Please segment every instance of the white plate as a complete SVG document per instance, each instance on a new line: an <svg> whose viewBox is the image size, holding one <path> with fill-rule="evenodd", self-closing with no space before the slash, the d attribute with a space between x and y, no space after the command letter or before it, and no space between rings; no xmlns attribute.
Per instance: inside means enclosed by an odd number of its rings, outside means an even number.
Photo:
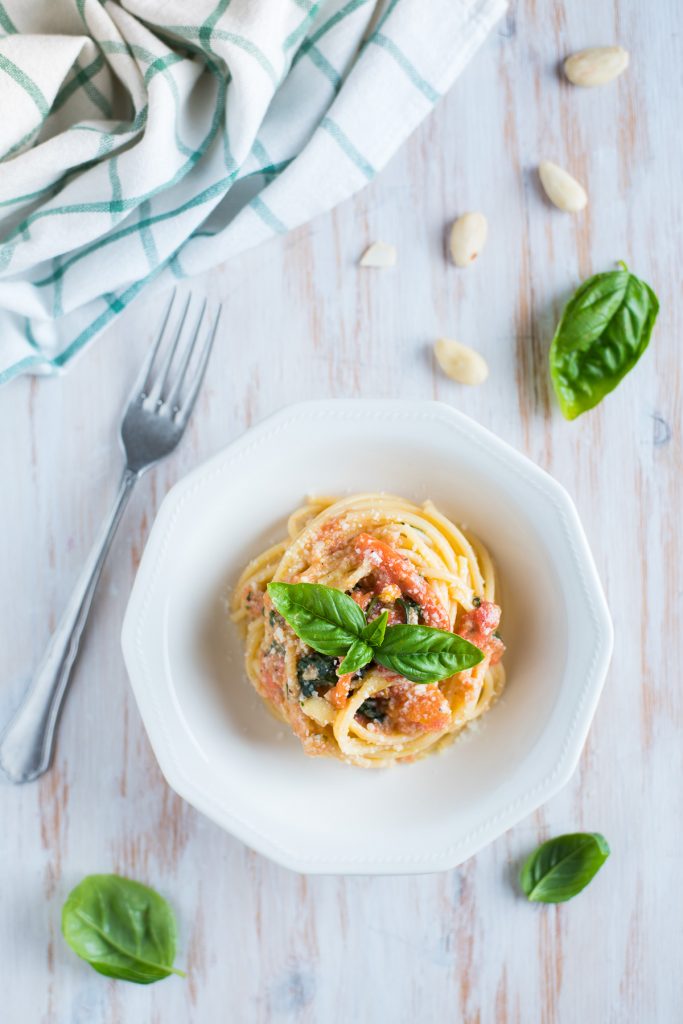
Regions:
<svg viewBox="0 0 683 1024"><path fill-rule="evenodd" d="M284 865L304 872L395 873L434 871L454 867L539 806L567 782L576 766L606 673L612 646L612 625L590 552L572 500L557 482L523 456L470 419L442 404L399 401L322 401L290 406L250 431L176 485L166 497L150 535L122 627L124 656L141 714L164 776L181 796L245 843ZM250 558L282 536L286 517L310 493L343 494L375 490L392 492L419 502L429 497L446 515L476 532L493 553L500 579L508 684L501 701L469 733L445 751L412 765L369 771L326 759L309 759L287 729L271 717L245 678L241 637L225 615L224 594Z"/></svg>

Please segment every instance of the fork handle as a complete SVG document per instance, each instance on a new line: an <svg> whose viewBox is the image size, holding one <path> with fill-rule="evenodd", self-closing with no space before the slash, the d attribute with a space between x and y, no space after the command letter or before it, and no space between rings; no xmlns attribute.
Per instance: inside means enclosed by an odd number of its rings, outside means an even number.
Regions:
<svg viewBox="0 0 683 1024"><path fill-rule="evenodd" d="M23 700L0 740L0 767L12 783L23 783L36 779L49 768L52 758L57 723L82 635L106 556L132 490L139 474L125 469L114 505L93 547L59 623L52 636L32 683Z"/></svg>

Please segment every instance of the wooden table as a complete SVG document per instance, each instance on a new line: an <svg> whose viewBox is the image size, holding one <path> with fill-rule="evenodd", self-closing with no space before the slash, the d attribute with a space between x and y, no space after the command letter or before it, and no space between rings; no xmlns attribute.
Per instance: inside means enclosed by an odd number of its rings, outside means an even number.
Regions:
<svg viewBox="0 0 683 1024"><path fill-rule="evenodd" d="M681 522L682 157L681 5L678 1L546 4L519 0L452 91L376 182L352 201L294 233L213 271L204 284L226 304L225 327L188 437L178 453L140 483L111 552L64 716L55 767L39 784L0 788L2 1020L8 1024L339 1022L671 1022L680 1018L683 889L680 878L682 828ZM126 679L119 644L122 617L142 548L162 496L183 474L274 409L300 398L356 396L434 397L450 402L517 446L558 478L578 502L617 627L611 672L577 774L561 795L457 870L442 874L402 878L301 877L267 862L195 812L168 789L156 765ZM3 484L0 505L2 636L0 714L9 715L30 677L115 489L121 462L115 436L120 406L150 339L160 300L151 297L129 312L61 380L20 380L0 394ZM651 347L636 370L598 410L571 424L562 420L548 387L546 356L555 321L569 293L581 279L622 259L656 287L663 308ZM181 921L179 959L190 975L145 988L104 980L75 958L60 937L60 907L69 889L86 873L113 870L150 881L172 900ZM519 860L546 835L580 829L604 831L614 855L589 890L569 905L528 906L514 884ZM573 48L620 40L632 53L632 67L618 83L594 91L572 88L558 77L558 60ZM477 266L459 272L444 259L444 229L456 213L481 208L490 220L490 241ZM430 353L437 336L453 336L480 348L492 370L486 385L469 391L439 374ZM586 184L591 200L585 213L572 218L547 206L534 170L543 157L568 167ZM400 264L392 271L360 271L356 262L365 245L378 238L396 243Z"/></svg>

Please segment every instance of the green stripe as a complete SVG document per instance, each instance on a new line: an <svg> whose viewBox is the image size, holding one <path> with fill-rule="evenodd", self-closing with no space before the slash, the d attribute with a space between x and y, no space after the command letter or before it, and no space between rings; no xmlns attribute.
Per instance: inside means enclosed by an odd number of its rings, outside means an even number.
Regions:
<svg viewBox="0 0 683 1024"><path fill-rule="evenodd" d="M33 101L44 119L49 113L49 106L43 94L39 88L27 74L4 55L0 54L0 70L4 71L19 85L20 85Z"/></svg>
<svg viewBox="0 0 683 1024"><path fill-rule="evenodd" d="M314 3L308 9L305 17L300 23L285 39L283 43L283 50L286 52L299 41L305 33L309 25L318 12L320 5L320 0ZM293 0L300 6L306 9L307 5L299 0Z"/></svg>
<svg viewBox="0 0 683 1024"><path fill-rule="evenodd" d="M112 188L112 199L109 205L109 209L112 215L113 223L118 219L113 214L123 212L122 203L122 191L121 184L118 172L118 157L114 156L108 163L108 168L109 176Z"/></svg>
<svg viewBox="0 0 683 1024"><path fill-rule="evenodd" d="M27 194L11 199L0 201L0 207L12 205L17 203L26 202L44 195L47 192L52 191L53 194L71 178L78 176L98 164L98 159L91 159L70 170L51 183L31 193ZM98 157L105 154L110 151L113 140L110 136L103 136L99 146ZM102 148L104 142L110 142L109 148Z"/></svg>
<svg viewBox="0 0 683 1024"><path fill-rule="evenodd" d="M260 217L268 226L272 230L278 234L285 234L288 229L285 224L281 221L277 217L260 197L256 196L251 201L249 205Z"/></svg>
<svg viewBox="0 0 683 1024"><path fill-rule="evenodd" d="M340 128L335 121L328 117L324 117L321 122L321 127L326 130L337 143L342 150L364 175L370 181L375 175L375 169L356 148Z"/></svg>
<svg viewBox="0 0 683 1024"><path fill-rule="evenodd" d="M53 317L55 320L63 314L63 306L62 302L63 294L63 278L60 274L56 279L53 294ZM58 270L60 263L60 257L54 257L53 264Z"/></svg>
<svg viewBox="0 0 683 1024"><path fill-rule="evenodd" d="M337 93L342 85L342 79L336 70L332 65L316 46L311 46L307 52L309 57L312 62L328 79Z"/></svg>
<svg viewBox="0 0 683 1024"><path fill-rule="evenodd" d="M187 276L183 270L180 261L180 250L174 254L169 262L170 269L176 278L182 280Z"/></svg>
<svg viewBox="0 0 683 1024"><path fill-rule="evenodd" d="M91 80L102 68L105 61L100 53L92 62L83 69L77 59L74 63L74 67L78 71L62 88L57 95L51 109L52 114L61 107L80 86L98 109L108 118L113 117L113 110L108 98L99 90Z"/></svg>
<svg viewBox="0 0 683 1024"><path fill-rule="evenodd" d="M188 277L180 263L180 256L183 250L192 240L203 237L214 238L222 231L202 229L197 229L190 234L182 243L170 259L168 263L170 269L177 278L184 279Z"/></svg>
<svg viewBox="0 0 683 1024"><path fill-rule="evenodd" d="M60 89L51 107L50 113L54 113L62 107L81 86L92 101L105 116L109 118L114 113L108 100L90 80L104 67L104 60L101 54L83 69L76 60L74 67L78 69L77 73ZM36 132L40 130L41 125L38 125L28 133L17 143L2 156L5 160L25 145ZM10 200L9 202L15 202L20 200ZM0 22L2 12L0 10Z"/></svg>
<svg viewBox="0 0 683 1024"><path fill-rule="evenodd" d="M216 6L200 27L198 38L202 47L215 56L215 52L212 47L211 38L216 24L229 5L232 0L219 0Z"/></svg>
<svg viewBox="0 0 683 1024"><path fill-rule="evenodd" d="M148 275L127 288L120 296L113 296L108 301L108 308L101 314L83 331L60 354L50 361L53 366L61 367L95 335L101 331L117 314L125 310L142 289L152 280L157 277L169 262L165 261Z"/></svg>
<svg viewBox="0 0 683 1024"><path fill-rule="evenodd" d="M26 146L41 130L43 122L41 122L33 127L4 153L0 156L0 160L7 160Z"/></svg>
<svg viewBox="0 0 683 1024"><path fill-rule="evenodd" d="M168 69L175 64L186 59L180 55L170 52L161 57L157 57L150 51L136 44L122 43L103 41L99 45L106 53L125 53L134 58L139 58L148 62L149 66L144 76L144 80L147 85L157 73L163 73L165 80L168 84L175 102L176 116L174 122L174 128L175 142L178 149L183 155L190 157L190 162L195 163L199 156L196 151L186 145L180 137L178 130L178 113L180 106L180 101L177 85L174 77ZM216 79L219 87L222 87L222 76L218 68L213 62L207 61L206 66Z"/></svg>
<svg viewBox="0 0 683 1024"><path fill-rule="evenodd" d="M65 132L85 131L94 132L101 135L97 158L105 155L113 148L115 135L120 134L132 133L146 119L147 106L138 115L134 124L125 123L105 130L91 125L74 125ZM51 183L31 193L21 195L10 199L0 200L0 208L32 200L52 190L53 194L71 178L79 175L97 165L99 159L92 159L71 169ZM22 146L22 141L26 141L36 132L40 130L39 125L22 140L14 146L5 156Z"/></svg>
<svg viewBox="0 0 683 1024"><path fill-rule="evenodd" d="M256 138L253 143L252 148L252 152L256 158L261 162L262 167L271 164L271 159L263 144Z"/></svg>
<svg viewBox="0 0 683 1024"><path fill-rule="evenodd" d="M213 29L212 37L230 42L237 46L252 56L269 76L276 86L279 81L277 73L264 53L249 39L241 35L221 30ZM189 25L163 25L157 27L165 32L178 35L190 39L200 39L202 28Z"/></svg>
<svg viewBox="0 0 683 1024"><path fill-rule="evenodd" d="M270 156L262 143L257 139L255 139L251 151L255 158L260 162L260 166L254 170L240 175L239 180L244 180L255 175L262 175L271 180L276 177L293 162L293 158L289 158L279 162L271 162Z"/></svg>
<svg viewBox="0 0 683 1024"><path fill-rule="evenodd" d="M119 313L124 311L125 305L115 293L111 292L107 292L102 295L103 300L106 301L110 309L115 313Z"/></svg>
<svg viewBox="0 0 683 1024"><path fill-rule="evenodd" d="M168 181L145 193L128 199L121 199L117 209L121 211L133 209L145 200L151 198L159 192L172 186L184 177L188 169L196 163L210 145L215 136L223 115L225 97L224 93L219 92L219 101L216 106L209 131L199 147ZM0 270L6 268L14 252L13 247L7 257L8 243L20 234L24 227L46 216L88 212L112 212L112 205L110 201L94 201L89 203L69 204L64 206L38 210L31 214L6 237L4 246L0 246ZM144 114L146 118L147 106L136 116L136 121Z"/></svg>
<svg viewBox="0 0 683 1024"><path fill-rule="evenodd" d="M133 121L120 121L116 126L112 127L108 126L103 128L96 125L79 123L72 126L68 131L84 131L107 135L133 134L144 126L146 122L148 111L148 106L147 104L137 112Z"/></svg>
<svg viewBox="0 0 683 1024"><path fill-rule="evenodd" d="M395 8L400 0L390 0L386 10L379 20L372 35L369 38L364 45L363 49L371 42L372 42L376 33L380 32Z"/></svg>
<svg viewBox="0 0 683 1024"><path fill-rule="evenodd" d="M97 87L92 81L87 79L82 83L84 91L93 103L104 115L107 119L113 117L113 109L108 99Z"/></svg>
<svg viewBox="0 0 683 1024"><path fill-rule="evenodd" d="M88 66L81 68L60 90L57 94L53 103L52 108L53 113L64 105L75 91L86 81L93 77L104 66L104 58L99 54Z"/></svg>
<svg viewBox="0 0 683 1024"><path fill-rule="evenodd" d="M151 270L159 264L159 256L153 234L146 222L149 217L151 209L151 202L148 200L140 205L140 215L139 219L140 237L142 245Z"/></svg>
<svg viewBox="0 0 683 1024"><path fill-rule="evenodd" d="M206 49L199 45L183 37L180 33L174 35L173 26L169 28L161 25L155 25L154 29L155 35L159 40L166 43L172 51L184 55L185 59L194 61L196 57L200 57L205 63L207 68L217 67L214 61L210 58ZM226 66L222 59L220 73L224 74Z"/></svg>
<svg viewBox="0 0 683 1024"><path fill-rule="evenodd" d="M14 240L14 242L2 247L0 250L0 272L4 271L9 265L19 242ZM24 232L18 232L21 234Z"/></svg>
<svg viewBox="0 0 683 1024"><path fill-rule="evenodd" d="M14 34L18 31L7 12L3 3L0 3L0 26L9 34Z"/></svg>
<svg viewBox="0 0 683 1024"><path fill-rule="evenodd" d="M44 357L36 356L27 356L17 362L3 371L0 371L0 385L4 384L18 376L30 367L41 365L41 366L52 365L50 360Z"/></svg>
<svg viewBox="0 0 683 1024"><path fill-rule="evenodd" d="M136 224L127 226L100 239L88 246L82 248L69 259L65 261L60 270L63 275L70 267L93 252L114 243L122 238L163 221L174 218L212 199L217 195L222 195L234 180L238 172L235 171L202 191L179 207L150 217ZM45 278L32 282L35 287L44 287L54 283L56 275L52 274Z"/></svg>
<svg viewBox="0 0 683 1024"><path fill-rule="evenodd" d="M370 41L379 46L392 56L397 63L404 71L408 77L430 102L436 103L440 97L439 93L420 75L414 66L396 44L390 38L379 32L375 32Z"/></svg>
<svg viewBox="0 0 683 1024"><path fill-rule="evenodd" d="M258 173L262 174L271 180L275 178L292 163L294 158L290 158L278 163L271 164L261 168ZM246 178L251 175L245 175Z"/></svg>
<svg viewBox="0 0 683 1024"><path fill-rule="evenodd" d="M232 43L252 56L269 76L276 86L279 82L279 78L274 68L264 53L250 40L245 37L234 33L214 30L213 34L215 37Z"/></svg>
<svg viewBox="0 0 683 1024"><path fill-rule="evenodd" d="M291 162L290 160L284 161L282 165L273 163L267 151L262 143L257 139L255 139L252 148L252 153L260 163L260 167L255 171L243 175L241 181L256 174L260 174L264 176L268 185L279 174L280 170Z"/></svg>
<svg viewBox="0 0 683 1024"><path fill-rule="evenodd" d="M320 28L304 41L294 57L292 64L293 66L329 31L337 24L360 7L371 1L369 0L352 0L320 26Z"/></svg>
<svg viewBox="0 0 683 1024"><path fill-rule="evenodd" d="M180 54L174 52L156 58L149 66L144 76L145 84L149 84L152 78L157 74L165 71L174 64L187 59Z"/></svg>
<svg viewBox="0 0 683 1024"><path fill-rule="evenodd" d="M0 207L12 205L33 199L51 190L56 188L70 176L81 173L85 169L89 169L96 161L90 161L68 172L54 182L31 193L21 195L10 199L0 200ZM107 136L113 134L122 134L139 130L145 123L148 108L145 106L138 114L133 123L123 122L113 128L107 128L104 132ZM20 148L36 133L40 130L41 125L37 125L21 140L12 147L1 159L5 159ZM52 108L53 112L70 98L63 93L74 91L70 89L73 79L59 93ZM71 131L90 131L102 133L103 129L95 126L76 124L67 129L67 133ZM101 67L102 58L99 59Z"/></svg>
<svg viewBox="0 0 683 1024"><path fill-rule="evenodd" d="M157 58L149 67L144 77L147 85L157 73L163 73L164 79L167 83L175 103L174 130L174 138L177 149L184 155L193 158L195 151L186 145L180 136L178 128L180 104L180 99L174 75L167 73L170 66L185 59L173 54L169 54L161 58Z"/></svg>
<svg viewBox="0 0 683 1024"><path fill-rule="evenodd" d="M6 206L12 205L36 198L53 189L58 185L58 181L63 179L58 179L58 180L31 193L24 194L15 198L3 200L0 201L0 208ZM80 173L81 168L80 167L76 170L71 170L70 174Z"/></svg>
<svg viewBox="0 0 683 1024"><path fill-rule="evenodd" d="M102 133L98 143L97 158L92 165L96 165L102 157L111 152L114 147L115 142L114 133ZM75 173L79 173L77 168Z"/></svg>
<svg viewBox="0 0 683 1024"><path fill-rule="evenodd" d="M232 173L232 169L236 169L235 161L230 148L230 143L227 125L225 125L221 137L223 153L223 157L226 169ZM225 103L225 97L227 90L227 85L223 92L223 103Z"/></svg>
<svg viewBox="0 0 683 1024"><path fill-rule="evenodd" d="M124 53L134 58L139 58L148 62L150 66L159 65L150 77L158 71L166 71L168 66L185 59L182 55L170 51L161 58L150 50L137 44L114 42L107 40L101 40L97 45L104 53ZM205 58L205 68L220 81L224 78L224 74L213 61Z"/></svg>
<svg viewBox="0 0 683 1024"><path fill-rule="evenodd" d="M31 347L42 356L43 355L37 342L33 334L30 319L25 318L24 332L27 340Z"/></svg>

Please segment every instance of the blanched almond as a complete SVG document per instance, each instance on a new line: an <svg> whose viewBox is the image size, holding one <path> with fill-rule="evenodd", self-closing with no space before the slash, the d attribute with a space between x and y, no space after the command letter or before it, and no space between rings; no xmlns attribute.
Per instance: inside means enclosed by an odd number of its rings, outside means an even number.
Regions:
<svg viewBox="0 0 683 1024"><path fill-rule="evenodd" d="M539 166L539 175L543 188L551 202L560 209L567 212L578 212L586 206L588 198L584 188L566 171L551 161L543 161Z"/></svg>
<svg viewBox="0 0 683 1024"><path fill-rule="evenodd" d="M466 267L475 261L484 247L487 237L488 227L486 218L483 214L476 212L469 212L458 218L452 226L450 236L450 250L453 261L458 267Z"/></svg>
<svg viewBox="0 0 683 1024"><path fill-rule="evenodd" d="M364 267L381 268L393 267L397 261L397 253L395 247L390 244L382 242L375 242L369 246L361 258L360 265Z"/></svg>
<svg viewBox="0 0 683 1024"><path fill-rule="evenodd" d="M488 377L488 365L482 356L471 348L459 342L449 339L438 339L434 346L435 357L444 373L452 379L467 385L477 385L483 383Z"/></svg>
<svg viewBox="0 0 683 1024"><path fill-rule="evenodd" d="M625 71L629 63L629 52L619 46L606 46L585 49L569 56L564 63L564 72L569 81L576 85L584 87L592 87L605 84L615 79Z"/></svg>

